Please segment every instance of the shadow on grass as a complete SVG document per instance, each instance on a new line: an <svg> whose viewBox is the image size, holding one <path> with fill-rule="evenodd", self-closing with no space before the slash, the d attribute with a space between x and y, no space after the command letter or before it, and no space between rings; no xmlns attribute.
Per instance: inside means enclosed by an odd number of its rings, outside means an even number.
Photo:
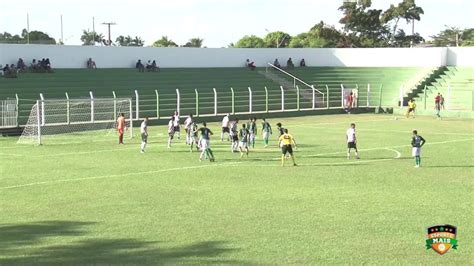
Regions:
<svg viewBox="0 0 474 266"><path fill-rule="evenodd" d="M151 264L178 264L189 263L193 264L214 263L222 264L239 263L244 263L243 261L225 260L219 258L219 256L237 250L226 247L228 243L221 241L204 241L176 247L160 248L159 242L134 239L105 239L101 238L83 239L87 233L84 227L95 223L62 221L49 221L30 224L12 225L0 225L0 265L20 264L25 265L43 265L110 264L130 264L134 265ZM60 238L65 244L44 246L46 238ZM82 240L72 241L64 241L68 236L83 236Z"/></svg>

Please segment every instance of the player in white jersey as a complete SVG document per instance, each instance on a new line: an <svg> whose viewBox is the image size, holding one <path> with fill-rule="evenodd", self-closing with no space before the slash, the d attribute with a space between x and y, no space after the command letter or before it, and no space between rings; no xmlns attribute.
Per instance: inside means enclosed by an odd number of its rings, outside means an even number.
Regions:
<svg viewBox="0 0 474 266"><path fill-rule="evenodd" d="M236 152L238 149L239 140L238 137L238 124L239 120L237 118L235 121L231 121L229 124L229 134L231 141L231 150L232 152Z"/></svg>
<svg viewBox="0 0 474 266"><path fill-rule="evenodd" d="M174 127L174 116L172 116L168 123L168 148L171 148L171 144L172 140L174 137L174 132L175 134Z"/></svg>
<svg viewBox="0 0 474 266"><path fill-rule="evenodd" d="M148 122L148 117L145 117L142 123L141 124L140 130L141 136L141 153L143 153L145 152L145 148L147 144L148 130L147 132Z"/></svg>
<svg viewBox="0 0 474 266"><path fill-rule="evenodd" d="M228 114L224 116L222 122L221 140L222 141L224 140L224 136L226 132L228 134L230 133L229 128L229 114ZM229 137L228 138L229 140Z"/></svg>
<svg viewBox="0 0 474 266"><path fill-rule="evenodd" d="M191 141L190 141L192 133L193 115L194 114L190 114L186 119L184 123L186 135L186 144L189 145L191 144Z"/></svg>
<svg viewBox="0 0 474 266"><path fill-rule="evenodd" d="M355 124L353 123L351 123L350 127L346 132L346 138L348 150L347 151L347 159L350 159L350 155L351 149L354 149L355 151L356 159L360 159L357 148L357 142L355 128Z"/></svg>
<svg viewBox="0 0 474 266"><path fill-rule="evenodd" d="M178 141L180 138L180 120L179 113L176 111L175 110L173 117L173 121L174 133L178 133Z"/></svg>

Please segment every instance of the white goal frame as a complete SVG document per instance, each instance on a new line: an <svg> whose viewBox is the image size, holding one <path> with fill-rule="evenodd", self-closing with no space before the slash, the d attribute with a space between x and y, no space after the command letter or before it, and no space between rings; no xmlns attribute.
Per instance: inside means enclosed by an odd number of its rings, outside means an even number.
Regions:
<svg viewBox="0 0 474 266"><path fill-rule="evenodd" d="M33 105L28 122L23 131L18 143L35 143L39 145L43 144L43 128L48 126L53 127L55 126L60 127L76 126L84 126L89 125L92 127L95 125L101 125L105 128L98 128L101 129L111 131L111 130L115 131L117 118L120 113L128 113L128 118L126 118L126 124L129 124L128 129L131 139L133 136L133 113L132 98L101 98L79 99L71 99L46 99L37 100L35 105ZM66 113L60 115L65 116L66 121L54 122L48 122L47 116L45 110L48 110L48 104L64 104ZM87 121L71 121L71 105L75 104L88 104L88 112L82 113L91 118ZM106 107L112 109L105 113L106 117L104 119L104 113L96 113L96 107L98 103L106 103L111 105ZM31 141L22 142L22 138L27 138L31 136L25 135L26 130L34 130L32 137L36 137L36 141ZM127 103L129 106L124 110L118 108L117 103ZM69 132L64 132L64 134L78 132L81 130L74 130L72 127ZM54 134L62 134L61 132L53 133Z"/></svg>

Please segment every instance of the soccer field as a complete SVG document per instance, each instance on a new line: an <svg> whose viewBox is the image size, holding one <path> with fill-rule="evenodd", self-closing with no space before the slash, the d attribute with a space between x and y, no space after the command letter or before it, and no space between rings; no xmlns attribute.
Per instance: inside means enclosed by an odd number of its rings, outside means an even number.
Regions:
<svg viewBox="0 0 474 266"><path fill-rule="evenodd" d="M170 149L166 148L167 135L165 126L150 127L147 153L140 154L138 130L134 139L126 139L126 145L118 146L116 136L110 136L104 141L90 141L83 137L78 144L71 135L71 144L16 145L17 138L0 138L0 265L23 264L192 264L215 263L264 264L408 264L432 264L437 263L472 264L474 251L473 181L474 175L474 121L456 119L436 120L430 117L404 118L395 119L387 115L326 115L294 118L269 119L275 133L268 148L264 148L260 134L248 158L240 159L240 154L230 152L230 142L220 142L220 123L209 123L214 135L210 142L217 162L198 161L199 152L190 153L184 142L184 134ZM442 256L425 248L426 228L438 224L450 224L458 227L458 248ZM295 153L298 166L294 168L289 160L284 167L279 166L280 151L277 145L276 122L282 122L299 144ZM360 160L346 158L345 132L351 122L356 122ZM411 154L411 132L414 128L428 141L422 149L422 167L417 169Z"/></svg>

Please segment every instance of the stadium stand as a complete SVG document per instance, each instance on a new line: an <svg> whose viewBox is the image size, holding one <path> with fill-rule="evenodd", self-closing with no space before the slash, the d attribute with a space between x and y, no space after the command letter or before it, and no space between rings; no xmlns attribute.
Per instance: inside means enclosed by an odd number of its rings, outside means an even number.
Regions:
<svg viewBox="0 0 474 266"><path fill-rule="evenodd" d="M435 80L431 85L427 86L426 96L427 100L426 109L431 110L435 109L434 99L437 94L441 93L445 99L445 108L451 111L474 111L473 107L474 87L474 68L470 67L458 67L448 66L447 71ZM419 102L424 101L424 95L420 95L417 97Z"/></svg>
<svg viewBox="0 0 474 266"><path fill-rule="evenodd" d="M49 74L25 73L15 80L5 79L0 79L0 98L14 98L16 93L20 99L20 125L29 114L30 108L34 101L39 98L39 94L43 93L45 99L58 98L64 99L66 91L70 98L87 98L91 90L95 97L111 97L114 90L117 97L135 97L134 89L139 92L140 117L148 116L157 117L155 89L159 92L159 117L168 117L176 108L176 88L180 89L181 115L185 115L196 112L195 105L196 101L195 88L199 93L199 114L214 113L214 104L213 87L218 93L218 113L231 113L231 86L234 90L235 96L235 112L247 112L249 108L248 104L249 98L248 87L252 87L253 105L253 111L265 111L265 86L268 90L269 110L281 110L281 84L267 78L258 71L250 71L245 68L167 68L158 73L140 73L131 69L98 69L93 71L86 69L56 69L55 73ZM370 98L370 105L379 106L379 87L383 84L382 100L381 104L387 106L395 106L398 99L400 85L408 87L423 79L432 69L418 68L397 68L307 67L294 69L293 73L308 83L319 87L327 85L330 91L330 102L335 102L335 106L340 106L341 93L340 84L349 87L357 85L361 87L359 95L360 100L366 97L366 87L369 82L374 91ZM285 109L296 109L296 93L294 89L286 88L285 97ZM309 100L303 101L301 106L308 107Z"/></svg>

